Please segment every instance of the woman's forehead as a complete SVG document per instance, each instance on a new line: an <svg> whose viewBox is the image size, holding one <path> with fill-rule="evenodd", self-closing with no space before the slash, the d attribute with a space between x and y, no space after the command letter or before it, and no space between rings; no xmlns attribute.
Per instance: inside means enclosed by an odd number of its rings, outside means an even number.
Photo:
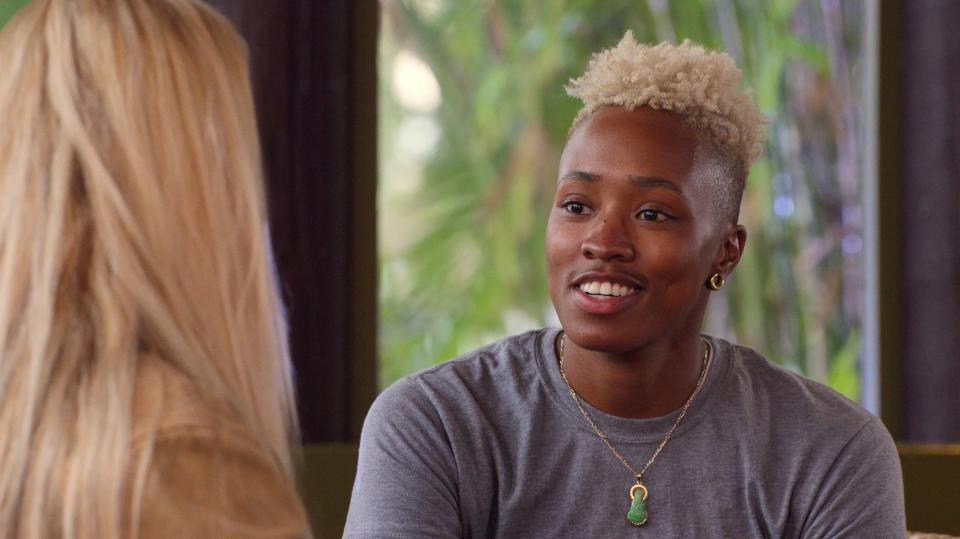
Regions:
<svg viewBox="0 0 960 539"><path fill-rule="evenodd" d="M558 177L562 178L573 171L578 171L602 178L608 175L627 177L633 176L648 177L657 177L679 182L687 178L693 169L698 143L696 132L680 117L674 114L645 107L629 110L619 107L608 107L598 111L581 123L570 136L561 157Z"/></svg>

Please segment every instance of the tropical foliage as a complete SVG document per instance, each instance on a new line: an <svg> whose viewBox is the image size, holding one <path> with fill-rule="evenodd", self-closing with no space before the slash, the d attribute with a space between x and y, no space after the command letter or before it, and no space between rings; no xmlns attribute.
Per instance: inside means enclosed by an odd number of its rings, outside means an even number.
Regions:
<svg viewBox="0 0 960 539"><path fill-rule="evenodd" d="M0 27L3 27L9 19L15 13L24 5L26 4L28 0L0 0Z"/></svg>
<svg viewBox="0 0 960 539"><path fill-rule="evenodd" d="M556 322L545 286L544 229L555 180L557 160L578 103L564 94L563 85L583 70L592 52L615 44L628 28L644 42L692 40L733 54L771 123L767 152L751 173L741 219L750 231L746 255L724 291L712 300L707 330L762 350L773 360L826 382L856 399L862 289L860 243L861 236L858 79L861 42L861 2L773 0L416 0L384 0L381 44L380 237L380 381L383 386L409 372L446 360L501 336Z"/></svg>

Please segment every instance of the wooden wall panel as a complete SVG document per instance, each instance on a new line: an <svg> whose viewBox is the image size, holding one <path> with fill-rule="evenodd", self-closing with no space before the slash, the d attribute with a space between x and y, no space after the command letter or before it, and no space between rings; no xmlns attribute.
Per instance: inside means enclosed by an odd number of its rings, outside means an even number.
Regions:
<svg viewBox="0 0 960 539"><path fill-rule="evenodd" d="M371 87L374 83L377 2L344 0L264 2L257 0L209 0L210 4L229 17L245 37L250 47L253 83L266 171L273 243L291 328L291 350L297 371L300 410L305 442L343 442L357 439L360 421L374 392L376 293L375 201L375 92Z"/></svg>
<svg viewBox="0 0 960 539"><path fill-rule="evenodd" d="M960 442L960 256L960 105L960 13L960 2L948 0L913 0L902 2L902 49L901 104L902 170L899 199L901 290L883 293L899 293L902 306L902 335L901 356L903 440L915 442Z"/></svg>

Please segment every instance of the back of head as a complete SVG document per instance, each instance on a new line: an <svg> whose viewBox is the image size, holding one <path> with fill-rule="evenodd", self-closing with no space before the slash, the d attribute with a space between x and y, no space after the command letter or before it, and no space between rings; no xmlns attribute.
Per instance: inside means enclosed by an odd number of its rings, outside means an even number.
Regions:
<svg viewBox="0 0 960 539"><path fill-rule="evenodd" d="M629 110L644 106L673 113L685 119L698 133L704 148L720 161L726 171L723 178L715 178L718 204L732 220L736 221L746 177L751 166L761 153L764 137L765 119L754 102L750 91L740 88L742 73L728 54L711 51L687 41L678 46L666 43L651 46L637 43L632 33L628 30L618 45L594 55L585 74L571 82L567 88L568 94L583 101L583 106L573 123L572 131L585 119L601 108L609 106L619 106Z"/></svg>
<svg viewBox="0 0 960 539"><path fill-rule="evenodd" d="M0 33L0 309L0 531L3 536L109 537L129 534L122 529L133 391L137 370L148 360L169 364L236 415L289 473L290 441L296 430L284 324L271 268L258 142L243 42L225 19L195 0L33 0Z"/></svg>

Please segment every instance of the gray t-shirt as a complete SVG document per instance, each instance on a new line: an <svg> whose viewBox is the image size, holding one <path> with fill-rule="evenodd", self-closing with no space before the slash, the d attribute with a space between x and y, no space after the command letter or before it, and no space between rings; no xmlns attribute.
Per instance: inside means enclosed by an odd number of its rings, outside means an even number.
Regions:
<svg viewBox="0 0 960 539"><path fill-rule="evenodd" d="M709 337L715 355L701 390L672 439L645 475L649 521L639 529L626 520L633 477L593 432L577 408L561 379L554 344L560 330L548 329L508 338L395 383L378 397L367 416L361 438L359 463L344 537L902 537L906 535L900 465L893 441L879 420L834 391L772 364L753 350ZM612 416L585 404L588 412L618 450L638 469L647 461L679 413L651 419L629 419Z"/></svg>

